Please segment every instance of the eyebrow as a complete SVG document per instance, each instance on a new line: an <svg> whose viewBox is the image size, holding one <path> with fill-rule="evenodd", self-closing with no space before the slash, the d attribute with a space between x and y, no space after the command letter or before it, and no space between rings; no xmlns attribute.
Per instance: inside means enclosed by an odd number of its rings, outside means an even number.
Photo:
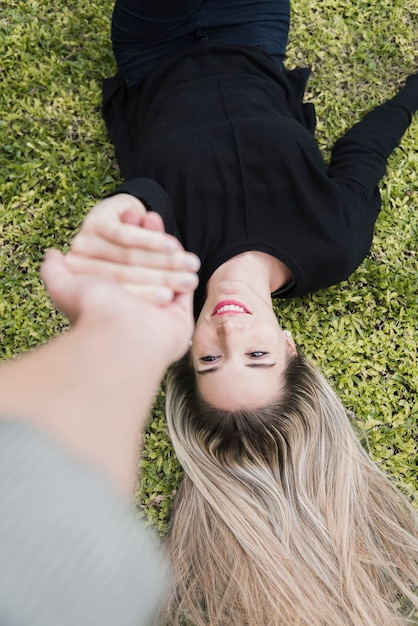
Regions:
<svg viewBox="0 0 418 626"><path fill-rule="evenodd" d="M275 366L276 362L272 363L268 363L270 364L262 363L251 363L245 364L246 367L255 368L270 368ZM219 367L212 367L214 368L210 368L203 370L196 370L196 374L202 375L202 376L207 374L209 373L213 373L219 370Z"/></svg>

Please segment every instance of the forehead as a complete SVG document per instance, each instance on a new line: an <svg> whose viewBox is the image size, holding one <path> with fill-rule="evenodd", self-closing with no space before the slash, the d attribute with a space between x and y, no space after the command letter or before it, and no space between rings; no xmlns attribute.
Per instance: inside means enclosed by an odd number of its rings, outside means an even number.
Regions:
<svg viewBox="0 0 418 626"><path fill-rule="evenodd" d="M279 393L281 384L281 376L286 363L277 363L272 367L248 367L243 364L226 364L222 367L203 376L196 374L198 389L204 400L212 405L225 410L234 410L240 408L256 408L273 402Z"/></svg>

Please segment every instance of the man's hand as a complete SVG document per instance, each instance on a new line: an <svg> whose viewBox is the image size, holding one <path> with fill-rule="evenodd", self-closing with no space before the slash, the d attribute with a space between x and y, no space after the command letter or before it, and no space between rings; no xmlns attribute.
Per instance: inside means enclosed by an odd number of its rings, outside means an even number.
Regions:
<svg viewBox="0 0 418 626"><path fill-rule="evenodd" d="M119 337L121 342L131 342L133 347L136 345L140 348L146 364L148 352L153 360L158 359L163 369L182 356L187 350L194 326L192 302L193 292L182 294L175 294L170 302L163 307L152 303L111 280L86 274L74 274L63 254L56 250L50 250L46 255L41 274L49 294L54 303L69 319L75 326L85 325L109 328L112 333Z"/></svg>

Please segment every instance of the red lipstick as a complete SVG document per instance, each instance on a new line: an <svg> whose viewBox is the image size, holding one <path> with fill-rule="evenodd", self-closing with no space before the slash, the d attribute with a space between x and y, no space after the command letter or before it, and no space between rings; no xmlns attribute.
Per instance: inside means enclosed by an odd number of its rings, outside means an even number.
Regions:
<svg viewBox="0 0 418 626"><path fill-rule="evenodd" d="M211 315L215 316L230 314L251 314L247 307L242 303L238 301L234 300L222 300L216 305Z"/></svg>

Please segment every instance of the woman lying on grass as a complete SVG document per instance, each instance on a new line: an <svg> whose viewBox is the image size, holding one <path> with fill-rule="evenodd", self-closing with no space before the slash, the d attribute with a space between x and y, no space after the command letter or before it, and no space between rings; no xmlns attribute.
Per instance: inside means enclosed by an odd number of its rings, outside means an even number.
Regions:
<svg viewBox="0 0 418 626"><path fill-rule="evenodd" d="M368 457L356 439L345 410L329 384L305 358L297 353L289 358L276 402L254 409L222 410L206 403L197 390L186 359L179 361L170 374L167 395L167 416L173 444L186 473L176 502L167 545L174 573L171 591L161 615L161 624L277 624L386 625L414 623L417 608L418 558L417 515L406 499ZM92 273L107 275L164 306L166 291L174 290L197 260L177 253L174 239L172 250L161 236L163 222L157 214L148 213L148 229L139 227L147 208L132 196L120 195L105 200L92 210L73 246L79 251L88 241L97 258L86 258L86 265ZM83 260L79 252L66 255L70 267L82 268ZM99 259L112 256L114 263Z"/></svg>
<svg viewBox="0 0 418 626"><path fill-rule="evenodd" d="M133 228L145 210L157 211L163 219L165 229L202 261L193 311L197 320L191 350L171 371L167 393L167 416L173 443L186 475L177 499L168 542L174 574L172 590L161 616L162 623L208 625L389 625L412 622L418 608L418 544L415 512L360 448L339 399L316 369L297 350L290 334L277 324L271 298L299 296L341 281L351 274L368 253L380 204L378 185L385 171L387 159L400 140L418 106L418 75L411 76L396 96L372 111L335 143L328 169L325 165L313 134L315 122L313 107L302 103L307 71L282 69L287 37L289 6L285 0L274 2L192 1L185 3L117 1L111 34L120 75L106 84L104 114L126 182L88 217L68 259L72 268L101 272L163 301L186 288L177 255L160 247L159 232L164 226L156 215L153 229Z"/></svg>

